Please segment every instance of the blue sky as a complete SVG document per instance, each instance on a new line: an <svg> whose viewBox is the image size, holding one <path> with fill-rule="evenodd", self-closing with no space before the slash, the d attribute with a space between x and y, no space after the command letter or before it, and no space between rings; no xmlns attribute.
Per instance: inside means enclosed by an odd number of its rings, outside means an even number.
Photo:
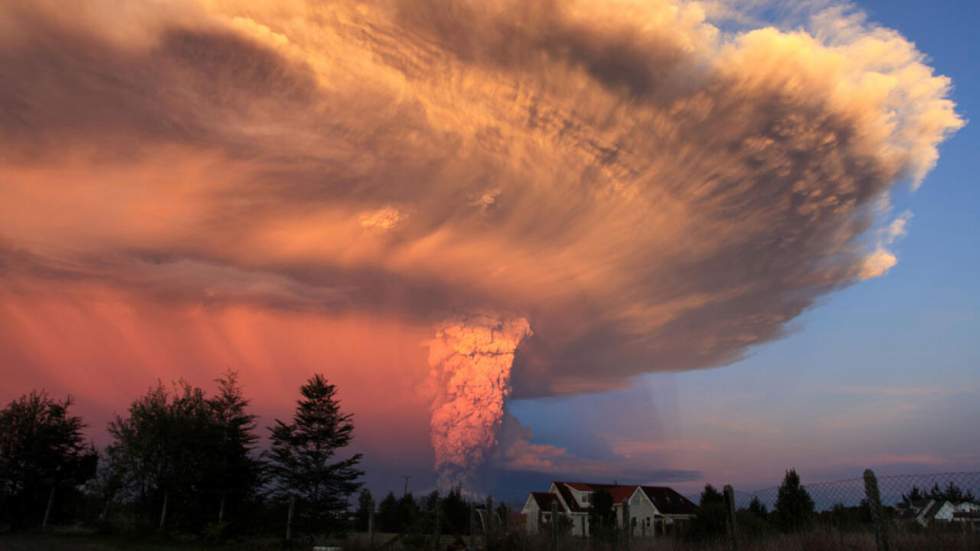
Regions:
<svg viewBox="0 0 980 551"><path fill-rule="evenodd" d="M535 439L564 447L583 456L603 456L605 447L597 444L614 433L623 438L617 424L627 403L642 404L641 419L630 423L638 440L675 442L653 456L661 461L650 465L651 472L668 469L700 471L703 480L758 488L777 483L785 468L796 467L810 482L858 475L867 466L886 473L980 470L980 440L975 437L980 415L980 189L976 182L980 169L980 129L975 123L980 112L980 72L975 58L980 2L924 2L908 0L860 2L872 22L897 30L923 50L938 73L952 77L954 101L968 124L941 147L940 162L917 191L900 185L893 197L894 212L912 212L907 235L895 245L899 264L884 277L863 282L832 295L793 322L788 337L753 349L744 360L719 369L643 376L632 389L603 395L515 402L512 412L535 432Z"/></svg>

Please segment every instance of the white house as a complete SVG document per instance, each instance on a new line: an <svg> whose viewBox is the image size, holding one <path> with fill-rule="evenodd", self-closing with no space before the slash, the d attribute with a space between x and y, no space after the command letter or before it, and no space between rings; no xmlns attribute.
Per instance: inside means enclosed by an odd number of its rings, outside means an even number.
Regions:
<svg viewBox="0 0 980 551"><path fill-rule="evenodd" d="M590 533L589 516L595 492L606 492L611 496L618 527L630 526L632 535L640 537L650 537L667 534L680 530L696 515L696 507L692 502L669 487L633 485L610 485L573 482L552 482L547 492L531 492L521 512L525 516L528 533L544 532L554 521L567 522L573 535L588 537ZM552 518L552 512L557 513L557 519Z"/></svg>
<svg viewBox="0 0 980 551"><path fill-rule="evenodd" d="M980 505L967 501L957 503L947 500L928 499L911 502L902 515L913 520L924 527L934 522L958 522L976 524L980 523Z"/></svg>

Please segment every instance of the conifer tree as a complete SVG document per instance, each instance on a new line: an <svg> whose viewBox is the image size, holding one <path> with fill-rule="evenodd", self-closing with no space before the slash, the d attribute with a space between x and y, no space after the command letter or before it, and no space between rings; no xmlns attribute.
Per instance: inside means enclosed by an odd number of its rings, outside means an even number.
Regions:
<svg viewBox="0 0 980 551"><path fill-rule="evenodd" d="M300 388L301 398L297 403L293 419L289 422L277 420L271 428L271 448L269 452L269 472L275 482L274 494L295 504L297 517L308 531L331 531L340 527L343 514L347 509L349 496L360 488L361 484L358 480L363 474L358 468L362 456L358 453L345 458L338 457L338 453L352 442L354 428L351 415L342 412L336 393L336 387L328 383L324 376L316 374Z"/></svg>
<svg viewBox="0 0 980 551"><path fill-rule="evenodd" d="M216 448L209 481L217 490L219 507L217 519L219 523L224 522L229 500L242 501L250 496L259 484L262 464L252 455L258 438L254 432L256 425L256 416L247 412L249 401L245 399L235 371L229 371L216 380L218 387L218 392L209 402L219 438L215 444Z"/></svg>
<svg viewBox="0 0 980 551"><path fill-rule="evenodd" d="M385 498L380 503L378 507L378 521L379 531L392 533L400 531L399 512L399 502L393 492L389 492Z"/></svg>
<svg viewBox="0 0 980 551"><path fill-rule="evenodd" d="M788 470L786 474L783 483L779 486L777 499L774 509L774 517L780 527L787 532L799 532L809 525L814 515L815 504L807 491L801 484L800 478L795 470Z"/></svg>
<svg viewBox="0 0 980 551"><path fill-rule="evenodd" d="M356 530L363 532L369 531L370 519L375 510L374 498L368 489L363 488L358 497L358 508L356 514Z"/></svg>
<svg viewBox="0 0 980 551"><path fill-rule="evenodd" d="M725 534L727 524L727 508L724 495L711 484L707 484L701 494L699 504L699 512L695 520L692 524L691 534L695 539L708 540L720 537Z"/></svg>
<svg viewBox="0 0 980 551"><path fill-rule="evenodd" d="M760 500L757 496L753 496L748 506L747 510L751 513L760 518L763 519L767 518L768 514L767 508Z"/></svg>

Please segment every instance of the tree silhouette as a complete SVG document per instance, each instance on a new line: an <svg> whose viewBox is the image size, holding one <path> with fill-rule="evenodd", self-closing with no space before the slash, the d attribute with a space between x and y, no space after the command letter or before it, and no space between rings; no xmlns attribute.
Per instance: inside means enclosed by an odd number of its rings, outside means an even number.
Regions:
<svg viewBox="0 0 980 551"><path fill-rule="evenodd" d="M98 522L102 523L107 522L111 507L125 487L123 470L116 465L113 457L107 450L103 449L98 453L96 470L93 477L84 484L82 492L100 504L101 508L97 518Z"/></svg>
<svg viewBox="0 0 980 551"><path fill-rule="evenodd" d="M705 540L719 537L725 534L727 524L727 510L724 495L710 484L707 484L702 492L700 497L698 514L691 526L691 538Z"/></svg>
<svg viewBox="0 0 980 551"><path fill-rule="evenodd" d="M109 424L108 430L113 439L107 451L115 464L122 472L128 491L147 516L158 511L157 527L164 530L176 511L179 520L194 527L201 523L204 516L197 511L201 506L202 490L213 486L212 478L221 460L225 434L221 425L215 421L214 412L202 389L194 387L185 382L177 382L170 392L160 383L130 405L128 417L119 416Z"/></svg>
<svg viewBox="0 0 980 551"><path fill-rule="evenodd" d="M420 513L420 509L412 493L408 493L399 498L397 509L398 514L397 531L404 532L418 528Z"/></svg>
<svg viewBox="0 0 980 551"><path fill-rule="evenodd" d="M768 515L767 507L761 502L757 496L753 496L753 497L748 506L747 510L758 517L762 519L766 519Z"/></svg>
<svg viewBox="0 0 980 551"><path fill-rule="evenodd" d="M736 521L738 532L745 537L751 539L755 539L764 535L769 531L768 512L766 505L761 502L757 496L753 496L747 507L736 511Z"/></svg>
<svg viewBox="0 0 980 551"><path fill-rule="evenodd" d="M421 499L421 525L417 527L422 533L431 534L437 529L444 530L444 521L441 517L441 498L438 490L434 490Z"/></svg>
<svg viewBox="0 0 980 551"><path fill-rule="evenodd" d="M399 517L399 502L392 492L389 492L379 505L378 510L378 526L380 531L385 532L397 532L400 530Z"/></svg>
<svg viewBox="0 0 980 551"><path fill-rule="evenodd" d="M926 499L927 495L917 486L914 485L909 493L910 494L902 494L902 503L905 507L909 507L911 505L915 502L920 501ZM934 488L938 491L938 485Z"/></svg>
<svg viewBox="0 0 980 551"><path fill-rule="evenodd" d="M471 511L470 506L463 497L461 489L459 486L451 489L447 495L443 498L441 504L442 508L443 528L443 533L461 535L469 532L469 527Z"/></svg>
<svg viewBox="0 0 980 551"><path fill-rule="evenodd" d="M363 488L358 497L358 507L356 513L356 530L363 532L369 530L370 519L375 507L373 496L368 489Z"/></svg>
<svg viewBox="0 0 980 551"><path fill-rule="evenodd" d="M590 535L594 538L601 541L614 541L616 533L616 514L612 495L604 489L601 489L592 493L591 498L591 505L589 509Z"/></svg>
<svg viewBox="0 0 980 551"><path fill-rule="evenodd" d="M942 501L947 500L954 503L969 502L975 501L975 496L969 491L964 491L952 481L949 481L944 489L941 490L937 482L929 492L929 498Z"/></svg>
<svg viewBox="0 0 980 551"><path fill-rule="evenodd" d="M353 432L352 416L341 411L336 395L336 388L318 373L300 388L302 398L298 401L292 421L287 423L277 419L271 430L271 448L268 453L270 472L274 481L274 495L295 502L298 517L308 531L323 529L330 532L340 527L349 496L360 488L358 480L363 473L357 468L362 454L356 454L344 459L337 459L337 452L351 443Z"/></svg>
<svg viewBox="0 0 980 551"><path fill-rule="evenodd" d="M810 495L801 484L799 476L795 470L788 470L786 474L783 483L779 486L777 499L773 513L775 519L779 527L786 532L799 532L809 525L814 515L815 505Z"/></svg>
<svg viewBox="0 0 980 551"><path fill-rule="evenodd" d="M253 451L258 438L254 433L256 426L256 416L247 412L249 402L243 395L236 372L230 370L217 380L218 392L209 402L219 438L215 443L217 447L214 460L210 462L207 477L208 484L213 486L218 496L219 505L217 519L219 523L224 523L229 500L240 502L251 497L254 489L260 484L261 464L254 456Z"/></svg>
<svg viewBox="0 0 980 551"><path fill-rule="evenodd" d="M46 524L52 514L58 488L80 484L94 475L96 460L95 450L85 444L82 432L84 424L81 418L70 413L72 402L70 397L60 401L52 399L45 392L32 392L13 401L0 412L0 498L0 503L5 504L0 512L0 516L8 518L16 528L31 524L30 519L42 519Z"/></svg>

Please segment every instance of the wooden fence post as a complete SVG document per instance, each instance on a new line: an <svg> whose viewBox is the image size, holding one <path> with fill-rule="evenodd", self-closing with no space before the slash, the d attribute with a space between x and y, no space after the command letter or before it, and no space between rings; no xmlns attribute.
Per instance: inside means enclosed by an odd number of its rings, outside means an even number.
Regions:
<svg viewBox="0 0 980 551"><path fill-rule="evenodd" d="M158 528L162 532L165 528L168 510L169 500L169 491L164 490L164 497L159 520L159 524Z"/></svg>
<svg viewBox="0 0 980 551"><path fill-rule="evenodd" d="M631 546L632 527L631 522L631 516L628 498L623 502L622 513L623 519L622 519L624 542L624 548L629 551Z"/></svg>
<svg viewBox="0 0 980 551"><path fill-rule="evenodd" d="M739 542L738 541L738 535L736 517L736 507L733 487L730 485L724 485L724 492L726 502L730 541L732 550L737 551Z"/></svg>
<svg viewBox="0 0 980 551"><path fill-rule="evenodd" d="M291 542L292 536L292 526L294 514L295 504L296 499L295 496L290 498L287 515L286 538L287 543Z"/></svg>
<svg viewBox="0 0 980 551"><path fill-rule="evenodd" d="M470 545L471 549L476 549L477 545L477 536L478 512L476 507L474 503L470 507L469 523L470 533Z"/></svg>
<svg viewBox="0 0 980 551"><path fill-rule="evenodd" d="M491 496L487 496L485 504L485 515L484 519L485 537L485 548L489 549L491 542L491 533L493 529L493 500Z"/></svg>
<svg viewBox="0 0 980 551"><path fill-rule="evenodd" d="M55 493L56 485L52 484L49 494L46 507L45 512L42 523L42 530L46 529L48 525L53 508L55 497Z"/></svg>
<svg viewBox="0 0 980 551"><path fill-rule="evenodd" d="M557 500L552 498L551 509L551 547L552 551L558 551L559 539L558 514Z"/></svg>
<svg viewBox="0 0 980 551"><path fill-rule="evenodd" d="M368 518L368 526L369 544L369 548L374 549L375 516L375 512L373 503L372 502Z"/></svg>
<svg viewBox="0 0 980 551"><path fill-rule="evenodd" d="M878 551L889 551L890 547L889 542L887 520L884 516L881 504L879 488L876 477L871 469L867 469L864 473L865 490L867 499L875 529L876 542Z"/></svg>

